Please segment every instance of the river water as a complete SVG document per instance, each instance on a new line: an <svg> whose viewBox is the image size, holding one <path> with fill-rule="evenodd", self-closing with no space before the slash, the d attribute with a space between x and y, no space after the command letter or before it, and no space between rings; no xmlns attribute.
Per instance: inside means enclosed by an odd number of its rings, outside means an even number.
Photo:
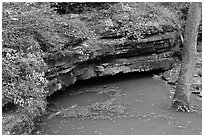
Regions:
<svg viewBox="0 0 204 137"><path fill-rule="evenodd" d="M94 90L98 87L108 84L109 87L113 86L117 86L120 91L121 96L119 96L115 99L114 103L119 103L126 104L127 108L124 114L116 114L112 113L109 115L104 112L101 112L99 117L95 119L93 118L85 118L77 117L73 118L53 117L49 119L45 118L45 125L37 133L43 135L49 134L68 135L87 135L92 134L96 135L100 134L105 135L116 135L120 134L127 135L131 134L140 135L154 135L158 134L177 135L181 135L202 134L202 100L194 96L193 100L193 104L195 105L197 112L190 113L180 112L176 112L170 108L171 103L172 99L172 94L171 92L172 88L161 80L153 79L151 73L145 74L145 76L142 74L135 73L124 76L121 76L113 78L108 77L101 80L93 80L88 83L80 84L69 89L68 88L70 94L65 94L59 97L53 97L49 100L61 107L86 106L98 102L105 102L113 98L104 93L94 92L87 92L79 94L74 95L75 91Z"/></svg>

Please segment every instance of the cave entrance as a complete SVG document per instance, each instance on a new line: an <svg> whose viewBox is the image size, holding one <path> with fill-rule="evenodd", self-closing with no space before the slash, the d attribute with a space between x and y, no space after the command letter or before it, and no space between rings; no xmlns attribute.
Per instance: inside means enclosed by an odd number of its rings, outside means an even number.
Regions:
<svg viewBox="0 0 204 137"><path fill-rule="evenodd" d="M94 78L93 78L86 80L79 80L79 81L63 90L56 91L55 93L48 97L47 98L48 103L49 103L48 107L64 107L62 108L70 107L76 105L82 106L98 102L104 102L111 98L111 95L116 93L113 92L118 92L115 90L119 90L119 85L117 84L123 81L133 79L139 79L147 77L151 77L154 75L152 74L157 74L161 72L162 71L156 70L158 71L140 72L134 72L123 74L125 73L119 73L115 75L111 76L105 76ZM120 92L122 91L117 91Z"/></svg>

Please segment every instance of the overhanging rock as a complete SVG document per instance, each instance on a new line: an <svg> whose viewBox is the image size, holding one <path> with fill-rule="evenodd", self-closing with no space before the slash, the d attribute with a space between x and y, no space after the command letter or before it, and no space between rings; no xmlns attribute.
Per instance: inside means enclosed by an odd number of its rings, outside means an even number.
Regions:
<svg viewBox="0 0 204 137"><path fill-rule="evenodd" d="M90 40L85 42L78 46L70 50L67 49L53 53L47 54L46 61L49 67L49 69L46 75L50 82L49 89L51 94L55 91L59 90L63 87L66 87L74 83L78 80L84 80L89 78L102 76L109 75L114 75L121 72L123 73L134 72L147 71L159 69L166 70L171 68L176 61L179 61L175 55L178 51L179 41L179 37L176 32L166 32L168 33L160 34L156 35L145 38L138 42L138 41L124 39L104 40L94 40L94 45Z"/></svg>

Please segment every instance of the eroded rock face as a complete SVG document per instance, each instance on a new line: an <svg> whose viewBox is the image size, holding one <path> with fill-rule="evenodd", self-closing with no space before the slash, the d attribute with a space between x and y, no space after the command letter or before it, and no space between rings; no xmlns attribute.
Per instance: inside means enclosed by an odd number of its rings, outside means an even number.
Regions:
<svg viewBox="0 0 204 137"><path fill-rule="evenodd" d="M135 40L128 40L123 38L119 39L110 39L106 40L102 39L97 40L93 43L89 40L86 41L72 49L67 51L67 49L47 54L46 59L49 69L47 73L47 77L50 82L49 90L50 88L50 95L55 91L73 84L78 80L84 80L89 78L102 76L109 75L114 75L121 72L124 73L133 72L148 71L158 69L166 70L171 68L176 61L178 61L174 55L178 50L179 42L179 38L176 31L172 32L168 32L163 34L159 34L142 39L139 42Z"/></svg>

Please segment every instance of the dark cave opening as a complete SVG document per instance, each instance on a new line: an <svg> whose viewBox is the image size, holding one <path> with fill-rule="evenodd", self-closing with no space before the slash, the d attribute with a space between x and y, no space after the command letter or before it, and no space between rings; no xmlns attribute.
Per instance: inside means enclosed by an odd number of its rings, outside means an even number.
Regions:
<svg viewBox="0 0 204 137"><path fill-rule="evenodd" d="M72 91L73 89L82 88L86 86L93 86L97 85L104 84L112 83L124 80L133 79L138 78L136 79L148 77L157 74L164 72L164 70L150 70L152 71L142 72L137 72L123 73L121 72L115 75L110 75L106 76L96 77L85 80L79 80L77 81L73 84L61 90L55 92L51 95L47 97L48 104L51 100L52 100L57 97L58 98L64 96L69 90Z"/></svg>

